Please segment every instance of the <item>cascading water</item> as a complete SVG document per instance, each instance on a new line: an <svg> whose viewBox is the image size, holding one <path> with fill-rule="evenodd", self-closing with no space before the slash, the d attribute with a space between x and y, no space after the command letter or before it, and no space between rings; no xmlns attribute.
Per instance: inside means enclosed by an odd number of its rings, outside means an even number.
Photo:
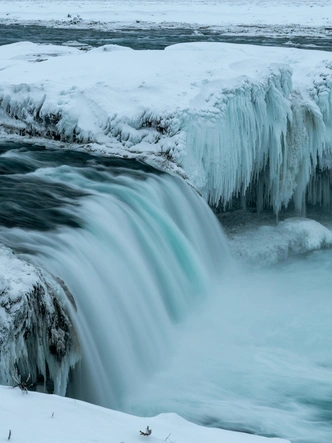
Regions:
<svg viewBox="0 0 332 443"><path fill-rule="evenodd" d="M19 215L15 228L1 228L0 240L15 250L24 251L33 262L64 281L76 300L78 314L71 312L80 340L83 357L68 391L76 397L106 406L120 408L125 399L152 373L162 366L167 356L173 327L196 301L202 299L212 292L217 277L222 273L230 259L223 234L217 221L201 198L178 178L157 173L134 162L123 162L120 167L111 166L113 162L83 154L51 152L37 149L31 152L6 151L3 158L10 170L18 159L26 166L25 174L12 174L6 178L18 180L17 194L23 191L25 182L30 188L34 202L26 207L27 201L18 195L12 196L21 206L21 214L26 213L21 227ZM35 212L36 200L46 197L40 194L47 188L51 196L51 204L43 203L43 208L51 207L52 211ZM38 188L33 188L31 183L37 183Z"/></svg>

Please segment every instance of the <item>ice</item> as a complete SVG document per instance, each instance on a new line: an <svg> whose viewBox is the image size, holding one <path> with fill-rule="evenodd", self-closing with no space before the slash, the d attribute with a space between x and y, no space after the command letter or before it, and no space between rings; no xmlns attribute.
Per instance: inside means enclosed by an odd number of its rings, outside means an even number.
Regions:
<svg viewBox="0 0 332 443"><path fill-rule="evenodd" d="M110 45L84 53L74 48L21 43L0 47L0 121L6 133L55 140L103 153L125 157L138 157L163 169L179 173L199 191L210 204L229 208L234 200L241 200L244 207L254 201L258 211L269 206L277 213L291 202L299 214L303 214L307 195L308 201L323 204L330 202L329 186L324 185L331 164L329 160L332 144L332 57L330 53L283 48L269 48L240 45L209 43L181 44L169 47L163 51L137 51Z"/></svg>
<svg viewBox="0 0 332 443"><path fill-rule="evenodd" d="M331 230L314 220L298 217L300 218L287 218L276 225L271 224L249 225L234 227L229 232L229 245L234 257L245 263L261 267L264 266L270 266L288 258L292 255L304 253L332 246L332 234Z"/></svg>
<svg viewBox="0 0 332 443"><path fill-rule="evenodd" d="M15 376L21 375L23 380L30 374L32 383L36 383L38 374L43 375L45 383L49 376L54 382L54 389L57 394L64 395L66 391L69 369L75 365L80 358L80 351L77 336L67 313L68 299L59 283L29 263L19 258L9 249L1 245L0 250L0 355L1 359L0 372L0 383L15 385Z"/></svg>

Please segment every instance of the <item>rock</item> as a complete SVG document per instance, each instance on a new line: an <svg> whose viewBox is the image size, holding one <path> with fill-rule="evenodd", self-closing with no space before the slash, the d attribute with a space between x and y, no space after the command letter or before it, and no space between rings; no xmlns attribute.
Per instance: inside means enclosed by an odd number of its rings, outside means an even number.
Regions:
<svg viewBox="0 0 332 443"><path fill-rule="evenodd" d="M34 383L43 375L44 383L51 378L54 384L54 393L65 396L69 372L81 358L79 342L72 322L68 313L70 309L76 309L73 298L68 289L60 279L56 279L15 255L10 249L0 245L0 384L15 385L13 377L17 373L25 377L31 374L31 379Z"/></svg>

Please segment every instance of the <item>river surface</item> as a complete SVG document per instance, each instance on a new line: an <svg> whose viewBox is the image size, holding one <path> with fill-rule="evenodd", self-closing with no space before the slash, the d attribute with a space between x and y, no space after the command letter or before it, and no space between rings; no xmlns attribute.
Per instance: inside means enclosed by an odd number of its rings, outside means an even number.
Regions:
<svg viewBox="0 0 332 443"><path fill-rule="evenodd" d="M52 28L43 26L12 24L8 25L0 24L0 45L8 44L23 41L30 41L35 43L64 44L75 44L79 47L85 45L95 47L109 44L113 44L125 46L140 50L145 49L161 49L174 44L188 42L221 42L270 46L281 46L332 51L332 39L329 34L325 37L317 36L263 35L250 35L250 33L235 34L215 29L201 27L196 29L190 28L163 28L159 27L147 29L123 28L119 30L99 30L92 28L87 29L71 28Z"/></svg>

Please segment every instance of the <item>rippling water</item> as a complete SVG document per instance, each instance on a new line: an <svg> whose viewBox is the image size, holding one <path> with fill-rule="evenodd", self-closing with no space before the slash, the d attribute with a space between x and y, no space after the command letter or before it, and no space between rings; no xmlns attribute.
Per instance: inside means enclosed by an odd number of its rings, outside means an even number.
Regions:
<svg viewBox="0 0 332 443"><path fill-rule="evenodd" d="M281 46L332 51L332 40L330 36L308 36L270 35L267 28L267 35L250 35L250 26L248 32L236 35L222 31L204 27L196 29L176 27L166 28L159 27L148 29L123 28L119 30L106 30L102 31L92 28L87 29L69 28L54 28L32 25L6 25L0 24L0 45L8 44L23 41L29 41L37 43L65 44L73 41L94 47L109 44L115 44L130 47L134 49L163 49L167 46L178 43L191 42L221 42L270 46Z"/></svg>

